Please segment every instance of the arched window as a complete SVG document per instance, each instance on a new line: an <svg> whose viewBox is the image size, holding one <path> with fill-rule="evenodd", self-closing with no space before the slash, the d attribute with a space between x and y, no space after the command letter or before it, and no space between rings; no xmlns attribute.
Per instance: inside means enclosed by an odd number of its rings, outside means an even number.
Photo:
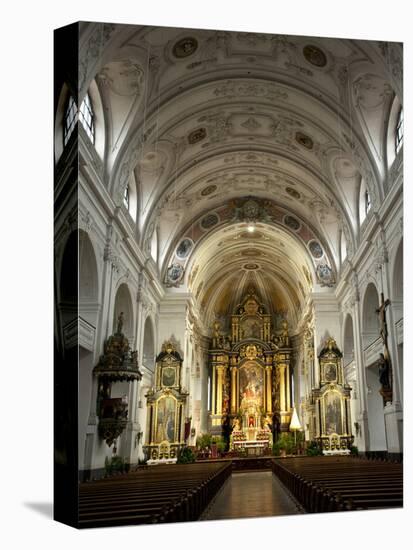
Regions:
<svg viewBox="0 0 413 550"><path fill-rule="evenodd" d="M347 244L344 232L343 230L341 233L341 260L343 263L347 256Z"/></svg>
<svg viewBox="0 0 413 550"><path fill-rule="evenodd" d="M95 139L95 131L94 114L89 94L87 93L81 105L79 115L80 120L90 140L94 145Z"/></svg>
<svg viewBox="0 0 413 550"><path fill-rule="evenodd" d="M371 200L370 195L367 189L365 190L364 199L364 204L366 217L371 207Z"/></svg>
<svg viewBox="0 0 413 550"><path fill-rule="evenodd" d="M366 218L372 206L371 196L363 179L361 182L359 200L359 212L360 226Z"/></svg>
<svg viewBox="0 0 413 550"><path fill-rule="evenodd" d="M77 107L75 102L73 96L70 95L67 105L64 118L63 141L65 147L68 142L70 137L75 127L77 120Z"/></svg>
<svg viewBox="0 0 413 550"><path fill-rule="evenodd" d="M404 109L400 108L398 119L396 127L395 138L395 149L396 155L398 154L403 144L404 123L403 116L403 110Z"/></svg>
<svg viewBox="0 0 413 550"><path fill-rule="evenodd" d="M124 205L127 209L129 212L130 204L130 198L129 189L129 185L126 185L123 198Z"/></svg>

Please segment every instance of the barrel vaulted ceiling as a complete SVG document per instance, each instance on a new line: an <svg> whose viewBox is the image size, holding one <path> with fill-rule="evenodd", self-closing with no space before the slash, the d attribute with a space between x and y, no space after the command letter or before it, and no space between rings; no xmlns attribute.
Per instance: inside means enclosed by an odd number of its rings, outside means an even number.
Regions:
<svg viewBox="0 0 413 550"><path fill-rule="evenodd" d="M99 88L105 119L105 176L108 190L120 205L125 185L136 185L139 205L137 238L149 255L154 233L158 239L158 271L168 292L190 291L207 319L230 313L251 286L275 310L287 310L294 324L312 288L318 286L331 287L337 282L342 261L340 249L344 238L349 258L359 241L359 196L362 183L369 191L375 210L385 197L387 121L395 96L402 102L399 44L250 33L113 25L94 26L84 25L81 36L81 93L85 93L93 79Z"/></svg>

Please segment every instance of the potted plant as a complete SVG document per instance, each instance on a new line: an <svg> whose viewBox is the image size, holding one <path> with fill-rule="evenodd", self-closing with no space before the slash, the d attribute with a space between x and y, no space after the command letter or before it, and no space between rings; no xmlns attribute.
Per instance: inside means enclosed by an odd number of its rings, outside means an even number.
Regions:
<svg viewBox="0 0 413 550"><path fill-rule="evenodd" d="M306 449L306 455L309 456L318 456L322 455L322 452L319 445L316 441L313 440L308 443Z"/></svg>
<svg viewBox="0 0 413 550"><path fill-rule="evenodd" d="M195 461L195 456L191 448L187 447L184 447L179 451L177 459L177 463L180 464L194 463Z"/></svg>

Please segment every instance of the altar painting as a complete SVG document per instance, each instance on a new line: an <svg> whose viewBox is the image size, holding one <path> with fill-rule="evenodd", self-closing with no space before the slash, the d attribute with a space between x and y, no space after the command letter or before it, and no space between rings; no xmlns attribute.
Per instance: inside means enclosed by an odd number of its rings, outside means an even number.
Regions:
<svg viewBox="0 0 413 550"><path fill-rule="evenodd" d="M263 386L264 382L263 377L263 369L259 366L255 364L248 364L241 368L240 369L239 379L240 387L240 400L241 408L246 408L252 403L261 408L263 401Z"/></svg>
<svg viewBox="0 0 413 550"><path fill-rule="evenodd" d="M258 317L248 317L242 322L241 327L241 338L254 338L259 339L261 336L262 321L261 323Z"/></svg>
<svg viewBox="0 0 413 550"><path fill-rule="evenodd" d="M173 443L175 439L175 424L176 406L176 402L174 398L169 396L159 399L157 406L156 438L156 444L166 440Z"/></svg>
<svg viewBox="0 0 413 550"><path fill-rule="evenodd" d="M329 435L334 433L339 435L342 434L342 422L341 401L341 397L339 393L334 391L328 391L325 395L324 399L325 419L325 433Z"/></svg>

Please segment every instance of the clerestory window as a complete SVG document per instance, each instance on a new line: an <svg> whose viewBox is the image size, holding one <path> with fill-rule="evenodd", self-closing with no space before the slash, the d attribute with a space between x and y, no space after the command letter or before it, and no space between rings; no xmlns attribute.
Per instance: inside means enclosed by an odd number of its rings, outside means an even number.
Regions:
<svg viewBox="0 0 413 550"><path fill-rule="evenodd" d="M403 135L404 131L403 118L403 109L401 108L399 113L398 120L396 127L395 140L395 147L396 155L398 154L403 144Z"/></svg>
<svg viewBox="0 0 413 550"><path fill-rule="evenodd" d="M95 131L94 114L89 94L87 93L81 105L79 115L80 120L90 140L94 145L95 139Z"/></svg>
<svg viewBox="0 0 413 550"><path fill-rule="evenodd" d="M128 184L125 188L123 200L124 204L128 211L129 211L130 205L130 197L129 190L129 186Z"/></svg>
<svg viewBox="0 0 413 550"><path fill-rule="evenodd" d="M63 135L63 139L64 147L68 142L70 137L75 127L77 120L77 107L75 102L73 96L70 96L65 113L64 122Z"/></svg>

